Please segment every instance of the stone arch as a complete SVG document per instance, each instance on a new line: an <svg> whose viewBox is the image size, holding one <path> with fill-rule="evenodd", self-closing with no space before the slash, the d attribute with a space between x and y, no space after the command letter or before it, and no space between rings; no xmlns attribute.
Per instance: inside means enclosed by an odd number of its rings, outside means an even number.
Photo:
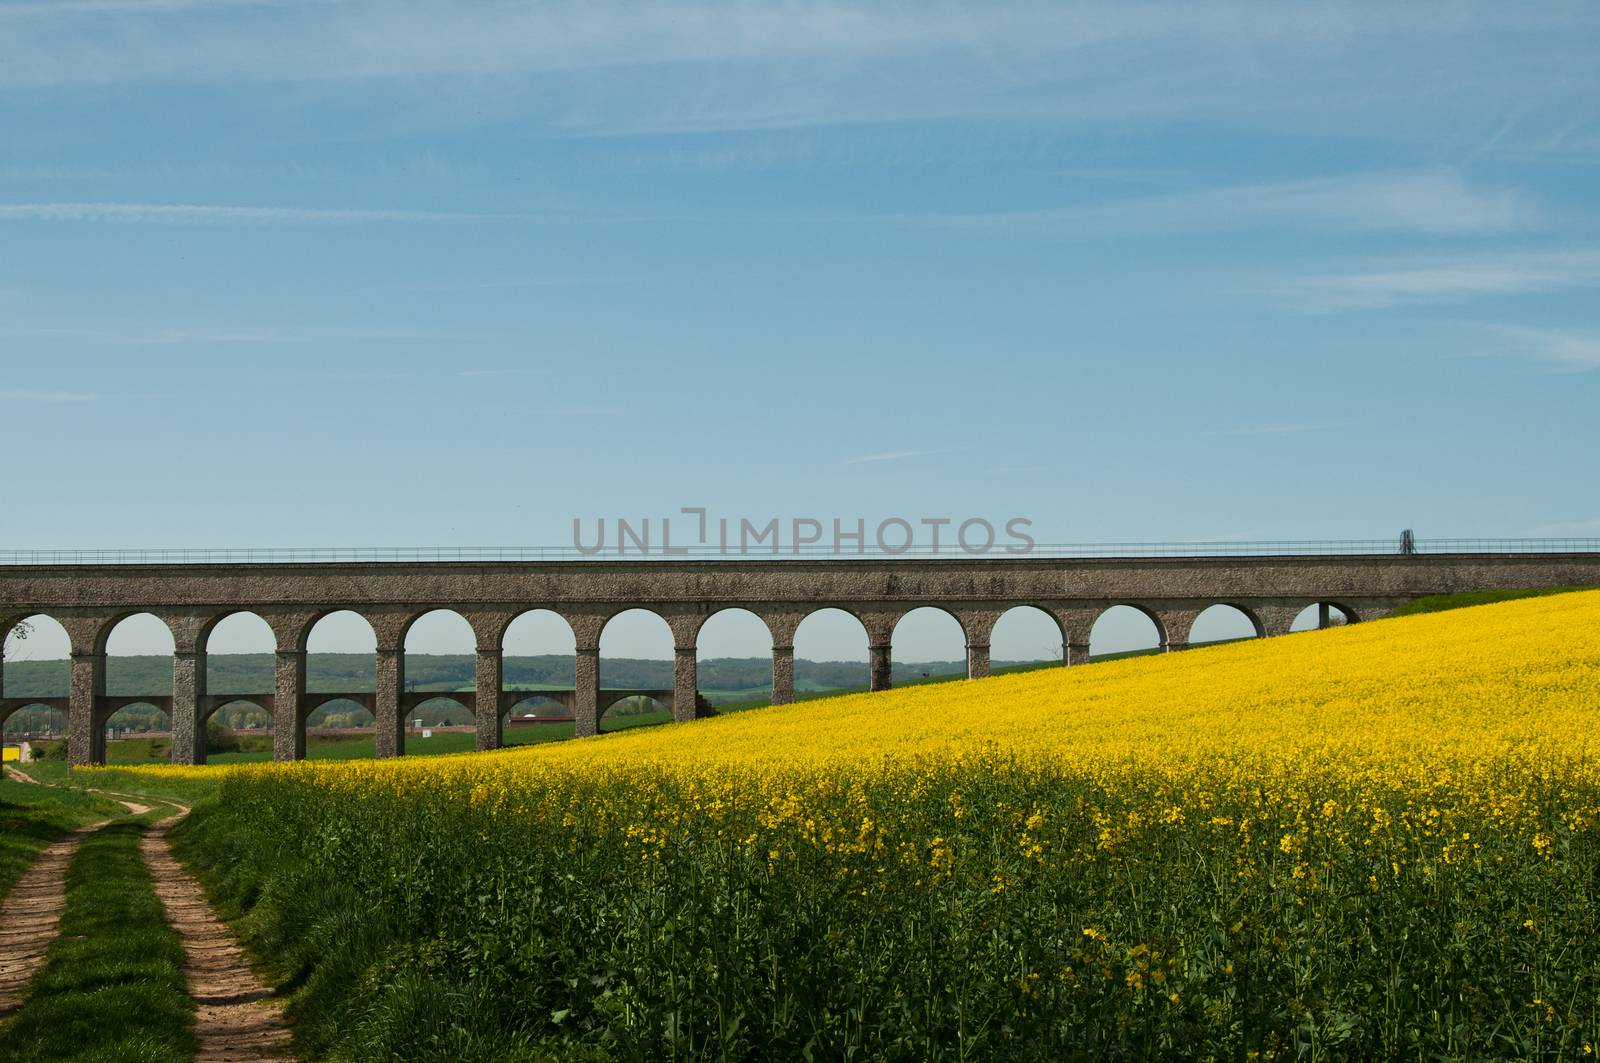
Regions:
<svg viewBox="0 0 1600 1063"><path fill-rule="evenodd" d="M95 653L104 663L92 710L91 763L105 763L107 731L124 712L136 706L150 710L137 714L143 717L147 730L173 731L173 714L171 700L171 682L177 657L178 641L170 622L153 612L135 610L118 614L101 624L94 640ZM150 665L141 662L154 658L157 679L148 674ZM153 685L164 687L165 691L136 689Z"/></svg>
<svg viewBox="0 0 1600 1063"><path fill-rule="evenodd" d="M604 619L599 632L599 645L601 658L600 687L652 687L663 684L648 681L640 682L639 677L616 674L615 668L608 670L605 663L608 658L614 659L671 660L677 645L673 629L664 613L645 606L631 606L613 612ZM667 657L638 657L633 654L620 652L625 647L637 650L644 646L654 649L664 643ZM612 648L607 650L608 637Z"/></svg>
<svg viewBox="0 0 1600 1063"><path fill-rule="evenodd" d="M137 656L170 656L177 651L177 639L170 623L155 612L144 610L132 610L115 615L102 623L96 636L94 652L108 656L114 653L111 644L120 631L125 638L128 634L125 625L130 621L138 620L137 626L146 627L146 631L141 633L143 638L160 640L163 634L169 647L165 653L141 654ZM122 654L127 657L134 654Z"/></svg>
<svg viewBox="0 0 1600 1063"><path fill-rule="evenodd" d="M222 694L210 699L211 704L202 711L202 724L208 724L220 712L227 710L234 712L239 711L247 707L265 718L266 726L270 728L273 717L270 699L259 696Z"/></svg>
<svg viewBox="0 0 1600 1063"><path fill-rule="evenodd" d="M862 678L860 664L871 666L872 635L865 621L851 607L826 605L805 611L794 625L791 644L793 655L806 662L804 667L797 665L793 678L795 690L800 694L821 691L860 689ZM855 657L850 649L853 644L859 646L860 657ZM769 619L769 628L775 626Z"/></svg>
<svg viewBox="0 0 1600 1063"><path fill-rule="evenodd" d="M468 654L475 652L477 647L477 633L464 613L448 607L437 607L409 614L400 621L398 629L398 647L409 654L415 652L412 648L412 638L452 643L448 652ZM466 638L459 638L464 631Z"/></svg>
<svg viewBox="0 0 1600 1063"><path fill-rule="evenodd" d="M476 614L473 619L480 640L475 674L476 686L477 749L484 750L498 748L506 741L506 728L518 708L538 692L528 691L529 697L518 697L526 687L534 685L577 685L578 634L569 618L549 607L538 606L497 614ZM573 715L573 694L566 694L560 702L564 715ZM492 703L496 708L492 714L482 710ZM539 660L553 656L556 661Z"/></svg>
<svg viewBox="0 0 1600 1063"><path fill-rule="evenodd" d="M242 644L248 640L239 628L249 621L253 621L259 626L266 645L264 650L253 650L249 652L274 652L277 647L276 634L271 625L263 615L251 609L238 609L217 613L205 619L198 631L197 650L208 655L218 651L212 648L212 639L218 636L219 629L223 629L222 636L226 641Z"/></svg>
<svg viewBox="0 0 1600 1063"><path fill-rule="evenodd" d="M322 612L304 626L299 639L300 652L309 654L315 652L357 657L375 655L379 645L377 629L364 613L342 608L331 608ZM308 689L330 683L338 683L337 689L362 689L375 683L375 663L372 674L357 664L358 674L326 674L325 668L312 668L308 661L306 680ZM329 648L313 650L312 642L321 640ZM371 648L366 647L370 638Z"/></svg>
<svg viewBox="0 0 1600 1063"><path fill-rule="evenodd" d="M1096 615L1089 630L1089 647L1093 656L1134 652L1156 652L1167 646L1169 635L1158 612L1152 608L1136 602L1119 601L1110 603ZM1148 629L1154 637L1152 641L1142 634L1145 629L1142 621L1148 621Z"/></svg>
<svg viewBox="0 0 1600 1063"><path fill-rule="evenodd" d="M723 606L706 615L698 626L694 639L697 683L709 689L753 691L740 696L759 700L763 686L770 701L774 687L776 660L774 650L776 643L767 620L744 606ZM707 660L727 661L708 675L705 670ZM708 638L715 657L707 653ZM720 642L729 652L718 652Z"/></svg>
<svg viewBox="0 0 1600 1063"><path fill-rule="evenodd" d="M610 692L603 692L600 705L601 733L667 722L675 716L671 692L663 691L663 697L652 694L624 693L620 696L608 696ZM630 711L636 703L639 711Z"/></svg>
<svg viewBox="0 0 1600 1063"><path fill-rule="evenodd" d="M393 641L397 628L391 627L386 640L370 614L348 609L331 608L318 614L303 630L300 643L306 656L305 690L293 715L299 756L304 756L307 729L346 722L329 708L339 702L350 702L372 716L369 721L359 712L350 712L349 723L353 730L372 728L377 755L395 755L401 751L385 744L404 740L399 730L398 706L391 707L392 719L381 721L377 692L384 666L397 667L400 654ZM384 653L385 641L391 647Z"/></svg>
<svg viewBox="0 0 1600 1063"><path fill-rule="evenodd" d="M404 713L403 726L415 727L418 719L422 720L422 727L460 726L463 721L450 718L464 714L468 723L475 721L475 700L472 695L456 691L427 691L418 693L409 697Z"/></svg>
<svg viewBox="0 0 1600 1063"><path fill-rule="evenodd" d="M62 705L31 699L25 696L0 703L0 733L3 733L20 714L29 713L31 718L48 720L50 725L46 730L51 734L65 734L68 722L67 709ZM14 731L27 729L30 725L24 720Z"/></svg>
<svg viewBox="0 0 1600 1063"><path fill-rule="evenodd" d="M515 715L519 709L530 707L537 702L548 711L524 714L536 716L571 716L570 698L565 691L549 691L527 690L510 692L506 699L505 714Z"/></svg>
<svg viewBox="0 0 1600 1063"><path fill-rule="evenodd" d="M1264 637L1267 633L1263 619L1249 606L1235 602L1221 602L1209 606L1199 611L1185 636L1183 641L1192 646L1216 642L1235 641L1244 639Z"/></svg>
<svg viewBox="0 0 1600 1063"><path fill-rule="evenodd" d="M492 644L509 654L514 651L513 641L530 648L541 642L559 642L563 648L550 655L563 656L577 651L577 634L570 620L559 612L547 607L532 607L510 615L500 628Z"/></svg>
<svg viewBox="0 0 1600 1063"><path fill-rule="evenodd" d="M455 609L437 608L413 614L405 619L399 634L400 659L395 662L396 678L404 693L400 724L402 731L418 718L426 723L447 723L446 718L428 719L443 712L434 702L447 700L465 712L470 720L475 720L475 697L458 696L457 688L470 679L475 684L475 664L479 634L467 617ZM448 666L441 672L437 662L417 660L424 656L466 657L471 671L467 676ZM438 695L423 699L422 694Z"/></svg>
<svg viewBox="0 0 1600 1063"><path fill-rule="evenodd" d="M310 692L303 697L300 713L302 727L335 727L340 729L365 730L376 726L376 707L374 695L369 693L340 691ZM326 711L342 705L355 705L355 710L343 710L351 715L351 721L347 726L341 723L342 712ZM320 712L320 718L313 724L312 717Z"/></svg>
<svg viewBox="0 0 1600 1063"><path fill-rule="evenodd" d="M1328 622L1326 626L1343 626L1360 622L1360 618L1355 609L1346 604L1331 600L1324 599L1310 603L1297 612L1290 626L1290 631L1316 630L1324 625L1320 621L1322 608L1326 607L1328 614Z"/></svg>
<svg viewBox="0 0 1600 1063"><path fill-rule="evenodd" d="M152 734L171 733L172 714L170 700L156 697L131 696L126 698L107 698L105 703L97 708L96 729L101 735L102 742L106 741L106 731L114 734L120 729L124 734L135 731Z"/></svg>
<svg viewBox="0 0 1600 1063"><path fill-rule="evenodd" d="M73 640L68 627L50 613L35 613L29 615L0 619L0 664L1 668L5 662L16 663L35 660L68 660L73 653ZM65 680L62 685L62 697L67 693Z"/></svg>
<svg viewBox="0 0 1600 1063"><path fill-rule="evenodd" d="M231 649L237 654L264 654L271 658L276 652L276 634L263 616L251 610L235 610L210 616L199 628L195 645L203 661L196 672L196 691L202 706L198 725L203 728L214 713L229 703L224 696L231 696L232 701L248 702L271 716L270 703L256 699L271 696L273 678L270 674L258 682L224 672L214 658L227 655L226 650ZM220 639L221 651L215 644Z"/></svg>
<svg viewBox="0 0 1600 1063"><path fill-rule="evenodd" d="M0 617L0 732L16 713L31 710L28 718L40 718L39 710L44 710L44 719L50 719L50 714L59 713L65 722L67 700L70 694L73 639L67 627L46 612L23 616ZM48 671L60 671L59 682L50 681L51 689L44 693L20 694L16 666L25 662L40 664L51 662ZM22 700L34 697L53 699L57 704ZM6 671L7 663L12 665L10 679Z"/></svg>
<svg viewBox="0 0 1600 1063"><path fill-rule="evenodd" d="M940 665L951 663L969 674L967 627L955 612L943 605L921 605L906 611L897 618L890 634L891 664L897 658L910 665L915 657L933 667L921 669L920 675L904 677L914 680L932 678L948 673L938 670ZM947 658L937 655L947 645L957 653ZM916 648L907 650L908 643L914 644ZM893 646L901 646L901 651L894 651Z"/></svg>
<svg viewBox="0 0 1600 1063"><path fill-rule="evenodd" d="M1060 618L1044 606L1025 603L1008 607L996 618L990 629L989 646L991 658L1009 665L1060 664L1067 660L1068 633Z"/></svg>

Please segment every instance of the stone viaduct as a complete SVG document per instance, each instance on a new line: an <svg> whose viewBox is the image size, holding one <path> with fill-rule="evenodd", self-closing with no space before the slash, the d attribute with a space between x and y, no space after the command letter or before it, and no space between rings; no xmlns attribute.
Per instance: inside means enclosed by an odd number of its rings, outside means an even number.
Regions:
<svg viewBox="0 0 1600 1063"><path fill-rule="evenodd" d="M1033 606L1052 616L1060 628L1065 665L1087 659L1090 629L1101 612L1115 605L1133 605L1153 619L1166 650L1183 649L1197 615L1214 604L1232 605L1247 616L1260 636L1284 634L1308 604L1336 605L1352 621L1369 621L1418 596L1470 590L1600 584L1598 553L1462 554L1049 558L606 560L536 562L34 565L0 565L0 637L25 616L45 614L60 622L71 638L70 692L66 698L0 698L0 722L24 705L53 704L68 715L69 757L76 765L103 761L106 720L127 703L152 703L171 715L174 762L203 762L205 720L224 702L254 702L272 715L277 758L303 758L307 714L332 699L356 699L375 716L377 756L403 754L407 710L421 701L449 696L475 712L479 750L500 746L503 714L530 694L501 690L502 641L508 625L525 611L549 608L570 623L576 641L576 687L560 699L571 706L579 736L593 735L607 703L634 691L601 691L598 680L600 635L609 618L627 609L647 608L666 620L676 645L672 713L679 722L699 716L696 645L702 623L723 608L744 608L764 620L772 640L775 703L793 700L793 634L806 615L826 607L849 611L868 633L870 689L889 687L892 631L905 612L932 605L957 619L965 635L969 677L987 676L991 630L1005 610ZM454 610L471 624L477 643L475 692L445 695L407 692L403 674L405 635L416 618L436 609ZM306 692L307 638L318 618L345 608L366 617L377 636L376 690L341 693ZM176 640L171 696L106 696L106 639L119 620L144 611L163 619ZM237 612L256 613L276 636L275 689L248 695L208 696L204 651L216 622Z"/></svg>

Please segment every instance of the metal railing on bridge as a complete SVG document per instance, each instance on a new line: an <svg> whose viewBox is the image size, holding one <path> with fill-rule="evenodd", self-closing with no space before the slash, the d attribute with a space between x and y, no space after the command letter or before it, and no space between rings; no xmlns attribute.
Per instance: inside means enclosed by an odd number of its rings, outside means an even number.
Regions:
<svg viewBox="0 0 1600 1063"><path fill-rule="evenodd" d="M1099 559L1110 558L1265 557L1496 554L1600 553L1599 538L1414 539L1403 550L1400 540L1390 539L1334 540L1122 542L1036 545L1025 552L1012 552L999 545L985 553L973 553L956 544L914 544L904 547L884 548L871 545L843 550L820 544L736 551L713 546L691 546L672 550L586 552L570 546L165 548L95 549L0 549L0 565L21 566L80 565L257 565L450 562L479 563L790 559L860 559L933 558L960 559L994 558Z"/></svg>

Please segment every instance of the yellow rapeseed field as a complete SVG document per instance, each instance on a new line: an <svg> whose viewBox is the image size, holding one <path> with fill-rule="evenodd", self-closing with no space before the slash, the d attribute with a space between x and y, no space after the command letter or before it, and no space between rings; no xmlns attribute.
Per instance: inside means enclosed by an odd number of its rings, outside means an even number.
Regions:
<svg viewBox="0 0 1600 1063"><path fill-rule="evenodd" d="M248 892L288 890L273 862L320 870L354 891L380 889L452 911L391 932L388 963L442 933L479 951L433 959L439 980L485 969L498 988L485 1023L540 1043L569 1038L624 1055L847 1053L892 1057L1058 1058L1110 1054L1221 1058L1433 1056L1583 1058L1600 1038L1600 863L1594 834L1600 811L1600 592L1585 592L1108 663L800 703L676 726L500 753L393 762L330 762L153 772L228 776L215 822L256 841ZM560 907L561 924L506 907L521 889ZM539 1018L529 1020L525 996L556 954L566 975L541 989ZM214 858L243 859L211 834ZM538 940L539 962L516 950Z"/></svg>

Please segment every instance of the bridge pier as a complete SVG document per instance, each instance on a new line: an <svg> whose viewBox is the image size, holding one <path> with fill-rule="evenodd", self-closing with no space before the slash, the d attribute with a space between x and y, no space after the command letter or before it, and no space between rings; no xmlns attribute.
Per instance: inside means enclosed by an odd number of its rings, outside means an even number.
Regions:
<svg viewBox="0 0 1600 1063"><path fill-rule="evenodd" d="M103 763L105 758L105 738L103 729L98 726L98 699L104 695L105 679L105 656L103 652L84 651L74 645L71 658L68 719L68 759L71 766Z"/></svg>
<svg viewBox="0 0 1600 1063"><path fill-rule="evenodd" d="M775 705L789 704L794 701L794 646L773 644L772 651L773 688L771 703Z"/></svg>
<svg viewBox="0 0 1600 1063"><path fill-rule="evenodd" d="M573 710L576 737L590 737L598 734L599 660L599 646L596 642L593 646L578 646L575 655L575 686Z"/></svg>
<svg viewBox="0 0 1600 1063"><path fill-rule="evenodd" d="M188 650L174 653L171 715L171 763L185 765L204 764L206 760L205 714L202 708L206 692L205 656Z"/></svg>
<svg viewBox="0 0 1600 1063"><path fill-rule="evenodd" d="M869 644L869 690L874 692L888 690L892 685L892 646L887 642Z"/></svg>
<svg viewBox="0 0 1600 1063"><path fill-rule="evenodd" d="M986 643L979 644L969 642L966 648L967 656L967 671L969 679L987 678L990 674L990 644Z"/></svg>
<svg viewBox="0 0 1600 1063"><path fill-rule="evenodd" d="M674 664L674 690L672 710L674 722L688 722L697 718L698 691L697 686L697 651L694 645L675 647Z"/></svg>
<svg viewBox="0 0 1600 1063"><path fill-rule="evenodd" d="M274 702L273 706L274 760L291 761L304 759L306 752L306 736L305 717L302 711L305 693L306 654L304 650L280 650L276 652Z"/></svg>
<svg viewBox="0 0 1600 1063"><path fill-rule="evenodd" d="M393 646L379 646L376 655L376 684L373 710L375 730L375 756L384 759L402 756L405 750L405 721L400 702L404 687L404 649Z"/></svg>
<svg viewBox="0 0 1600 1063"><path fill-rule="evenodd" d="M1190 608L1161 609L1152 614L1160 631L1162 652L1172 652L1185 650L1189 647L1192 630L1201 610Z"/></svg>
<svg viewBox="0 0 1600 1063"><path fill-rule="evenodd" d="M503 651L497 646L489 650L478 648L475 663L475 720L476 734L475 747L479 752L501 748L503 742L503 730L504 712L501 693L503 666Z"/></svg>

